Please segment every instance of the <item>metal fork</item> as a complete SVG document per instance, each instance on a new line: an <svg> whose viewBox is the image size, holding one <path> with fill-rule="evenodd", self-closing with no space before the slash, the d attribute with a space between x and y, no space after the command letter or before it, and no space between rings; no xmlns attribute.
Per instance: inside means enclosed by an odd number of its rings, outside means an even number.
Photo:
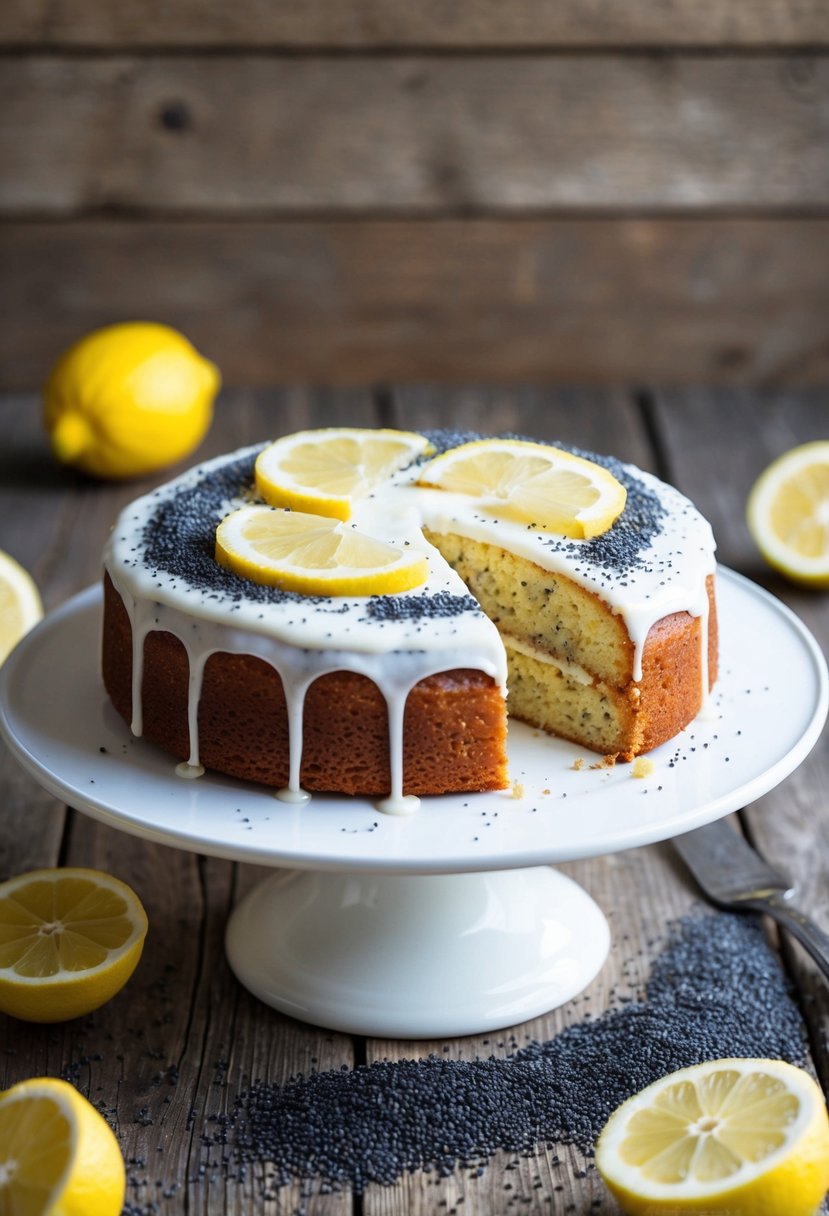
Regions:
<svg viewBox="0 0 829 1216"><path fill-rule="evenodd" d="M673 842L682 859L707 897L717 905L736 910L749 910L769 915L796 938L813 958L825 977L829 981L829 936L806 916L790 905L793 888L787 879L771 866L736 832L721 820L675 838Z"/></svg>

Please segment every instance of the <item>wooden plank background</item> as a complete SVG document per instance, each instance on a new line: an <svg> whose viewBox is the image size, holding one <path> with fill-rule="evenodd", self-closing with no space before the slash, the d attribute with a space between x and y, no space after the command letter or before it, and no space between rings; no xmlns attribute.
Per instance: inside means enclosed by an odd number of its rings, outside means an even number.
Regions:
<svg viewBox="0 0 829 1216"><path fill-rule="evenodd" d="M5 382L21 389L41 383L50 359L69 341L102 323L146 317L176 325L220 363L227 382L271 384L282 382L349 383L458 378L469 368L477 381L544 380L668 384L678 379L771 385L825 382L829 366L829 220L733 219L595 219L376 221L195 222L100 220L0 226L0 253L5 289L0 296L0 368Z"/></svg>
<svg viewBox="0 0 829 1216"><path fill-rule="evenodd" d="M67 342L107 321L145 316L179 325L204 347L232 384L490 379L596 383L818 383L826 380L829 339L829 10L822 0L705 0L609 0L415 5L358 0L322 4L194 3L11 0L0 10L0 253L5 289L0 300L0 388L35 388Z"/></svg>
<svg viewBox="0 0 829 1216"><path fill-rule="evenodd" d="M531 213L556 208L622 209L823 208L829 203L829 59L799 56L797 74L785 57L523 55L363 57L115 56L28 55L6 63L0 82L0 110L7 114L0 152L6 171L0 184L0 213L82 214L95 207L137 208L146 214L183 211L191 215L324 212L425 214L446 211Z"/></svg>
<svg viewBox="0 0 829 1216"><path fill-rule="evenodd" d="M317 0L301 5L292 0L237 0L231 5L222 0L118 0L5 0L0 30L6 43L25 45L121 46L314 47L533 47L704 46L829 45L829 14L822 0L694 0L557 0L556 4L543 0L470 0L454 5L438 0L422 0L419 4L391 3L386 0Z"/></svg>

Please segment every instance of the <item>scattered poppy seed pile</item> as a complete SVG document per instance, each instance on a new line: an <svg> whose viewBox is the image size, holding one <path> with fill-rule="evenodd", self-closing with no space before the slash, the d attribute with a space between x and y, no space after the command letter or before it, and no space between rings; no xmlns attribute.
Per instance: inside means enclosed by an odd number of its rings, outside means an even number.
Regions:
<svg viewBox="0 0 829 1216"><path fill-rule="evenodd" d="M609 1114L621 1101L668 1072L712 1058L749 1056L780 1058L800 1064L807 1054L804 1027L780 966L755 920L722 914L680 920L654 965L643 1001L628 1002L598 1019L573 1024L549 1042L533 1043L505 1059L455 1060L439 1056L316 1073L280 1086L258 1082L240 1095L230 1115L215 1117L215 1133L203 1136L209 1156L219 1148L226 1177L242 1178L253 1163L266 1164L269 1191L298 1179L316 1179L324 1189L349 1188L359 1194L368 1183L390 1184L409 1172L428 1169L447 1176L458 1166L482 1168L498 1149L527 1155L539 1144L574 1144L588 1156Z"/></svg>

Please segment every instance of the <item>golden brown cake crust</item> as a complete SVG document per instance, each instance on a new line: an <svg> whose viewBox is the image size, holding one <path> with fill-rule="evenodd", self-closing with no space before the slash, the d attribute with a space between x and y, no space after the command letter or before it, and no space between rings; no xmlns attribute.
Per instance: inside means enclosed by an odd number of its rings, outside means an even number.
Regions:
<svg viewBox="0 0 829 1216"><path fill-rule="evenodd" d="M506 737L503 696L495 680L480 671L456 669L423 679L409 694L404 717L404 792L419 795L505 788L507 782ZM205 767L281 789L289 783L288 721L281 679L271 666L257 657L219 652L211 656L206 663L198 718L200 758ZM363 675L342 671L321 676L309 689L304 705L301 783L306 790L377 796L390 793L388 720L385 701L377 687ZM182 761L189 757L189 736L187 719L188 661L183 645L169 633L151 632L144 643L143 736ZM117 711L129 724L132 710L132 642L130 622L122 601L106 575L102 662L105 686Z"/></svg>

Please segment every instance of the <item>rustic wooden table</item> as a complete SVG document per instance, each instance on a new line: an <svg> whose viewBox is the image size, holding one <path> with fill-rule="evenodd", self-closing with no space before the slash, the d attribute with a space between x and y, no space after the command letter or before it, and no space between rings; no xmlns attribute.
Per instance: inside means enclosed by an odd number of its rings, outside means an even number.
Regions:
<svg viewBox="0 0 829 1216"><path fill-rule="evenodd" d="M309 1071L421 1056L433 1051L455 1059L505 1055L530 1039L550 1040L569 1024L607 1011L622 992L634 992L645 981L667 924L691 910L700 898L668 843L562 867L592 894L609 917L614 939L610 957L587 993L561 1010L499 1035L440 1044L362 1040L304 1025L267 1008L243 990L228 971L221 938L234 901L262 874L254 868L154 845L109 828L53 801L3 753L0 878L38 866L81 863L115 873L136 887L148 910L151 929L141 966L125 991L92 1018L45 1029L0 1017L0 1087L40 1074L65 1074L111 1115L128 1165L129 1213L326 1213L332 1216L451 1211L499 1213L517 1205L528 1212L618 1212L589 1163L572 1147L514 1160L498 1155L481 1172L460 1169L447 1178L416 1171L389 1188L371 1184L362 1197L291 1185L264 1199L256 1168L244 1180L229 1180L220 1166L221 1150L206 1148L205 1135L252 1077L278 1082ZM713 523L721 560L766 586L790 604L829 650L829 596L796 591L764 568L747 534L742 511L751 482L772 457L795 444L826 435L827 407L820 394L689 392L673 394L535 389L430 389L423 387L378 392L287 390L225 393L201 457L304 427L341 423L427 427L449 424L489 431L517 431L617 454L665 477L691 496ZM100 549L118 508L152 483L102 486L57 468L49 459L33 395L0 400L4 441L0 461L0 545L26 563L42 589L48 610L98 578ZM829 929L829 751L825 739L783 785L740 814L740 826L767 855L796 878L801 904ZM829 1088L829 993L799 949L785 938L777 945L807 1024L814 1068ZM758 644L758 664L774 663Z"/></svg>

